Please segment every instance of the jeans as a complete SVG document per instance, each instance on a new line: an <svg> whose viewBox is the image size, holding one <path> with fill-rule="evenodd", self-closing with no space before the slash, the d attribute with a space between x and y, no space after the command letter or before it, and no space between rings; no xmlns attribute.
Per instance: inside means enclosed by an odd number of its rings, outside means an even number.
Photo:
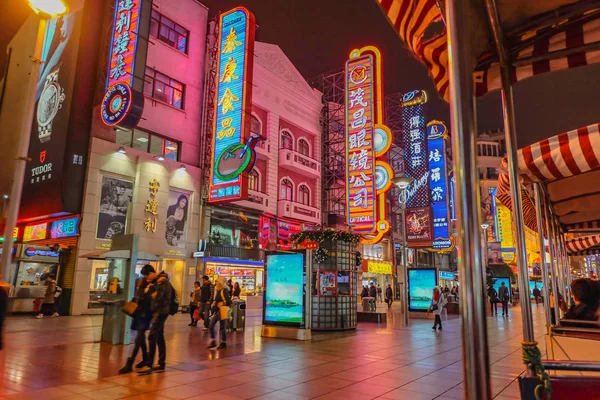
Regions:
<svg viewBox="0 0 600 400"><path fill-rule="evenodd" d="M201 310L200 310L202 317L204 321L204 327L207 328L209 327L210 317L210 304L204 304L201 304Z"/></svg>
<svg viewBox="0 0 600 400"><path fill-rule="evenodd" d="M133 351L131 357L134 361L140 349L142 352L142 359L146 362L148 358L148 354L146 342L146 330L140 329L142 330L137 330L136 338L135 338Z"/></svg>
<svg viewBox="0 0 600 400"><path fill-rule="evenodd" d="M159 314L154 317L151 324L148 338L149 344L149 352L148 365L151 366L154 364L154 360L157 346L159 351L158 364L160 366L164 366L166 359L166 347L164 335L164 326L169 314Z"/></svg>
<svg viewBox="0 0 600 400"><path fill-rule="evenodd" d="M440 330L442 328L442 324L440 315L436 314L435 315L434 328L439 325Z"/></svg>
<svg viewBox="0 0 600 400"><path fill-rule="evenodd" d="M214 340L216 336L215 330L215 326L219 321L219 327L221 339L222 342L226 342L227 338L226 337L226 321L228 320L221 320L220 317L220 312L216 311L212 316L210 320L210 324L209 326L211 339Z"/></svg>
<svg viewBox="0 0 600 400"><path fill-rule="evenodd" d="M505 314L508 315L508 301L502 301L502 314L505 315Z"/></svg>
<svg viewBox="0 0 600 400"><path fill-rule="evenodd" d="M491 308L491 312L493 316L494 312L495 311L496 315L498 310L497 303L497 301L492 301L490 302Z"/></svg>
<svg viewBox="0 0 600 400"><path fill-rule="evenodd" d="M189 312L190 314L191 322L192 324L196 324L198 322L194 320L194 313L198 308L198 306L196 305L190 304L189 308L190 308Z"/></svg>

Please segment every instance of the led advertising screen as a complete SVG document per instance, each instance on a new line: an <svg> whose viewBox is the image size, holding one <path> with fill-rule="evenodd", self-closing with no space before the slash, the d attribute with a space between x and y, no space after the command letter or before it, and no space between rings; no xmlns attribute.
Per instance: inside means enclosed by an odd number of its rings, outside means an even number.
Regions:
<svg viewBox="0 0 600 400"><path fill-rule="evenodd" d="M437 274L435 269L408 269L408 284L409 306L409 311L417 311L424 312L430 307L433 295L433 290L437 283Z"/></svg>
<svg viewBox="0 0 600 400"><path fill-rule="evenodd" d="M531 299L534 299L533 292L534 288L536 288L542 292L543 288L543 284L541 281L529 280L529 295Z"/></svg>
<svg viewBox="0 0 600 400"><path fill-rule="evenodd" d="M274 325L295 326L300 327L304 325L304 288L305 266L305 253L277 253L267 254L266 271L266 280L264 298L264 312L263 323L266 325Z"/></svg>
<svg viewBox="0 0 600 400"><path fill-rule="evenodd" d="M497 293L498 293L502 283L504 283L507 288L508 288L509 292L509 296L511 296L512 292L510 288L510 278L506 277L494 277L492 283L493 281L493 286Z"/></svg>

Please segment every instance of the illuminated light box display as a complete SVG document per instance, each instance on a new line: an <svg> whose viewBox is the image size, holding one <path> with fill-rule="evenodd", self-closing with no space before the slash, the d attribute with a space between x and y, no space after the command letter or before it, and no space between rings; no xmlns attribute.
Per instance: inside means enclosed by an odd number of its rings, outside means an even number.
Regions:
<svg viewBox="0 0 600 400"><path fill-rule="evenodd" d="M33 241L46 239L47 235L47 231L48 223L40 223L42 224L29 225L25 227L23 235L23 242Z"/></svg>
<svg viewBox="0 0 600 400"><path fill-rule="evenodd" d="M51 238L57 238L70 237L79 235L79 230L78 230L80 218L78 217L70 218L51 222L50 235Z"/></svg>
<svg viewBox="0 0 600 400"><path fill-rule="evenodd" d="M271 254L267 254L266 259L266 289L264 295L264 310L263 325L276 325L302 327L304 326L304 315L305 299L304 292L305 270L305 253L299 253Z"/></svg>
<svg viewBox="0 0 600 400"><path fill-rule="evenodd" d="M392 169L387 162L387 153L393 141L391 131L383 123L383 114L382 55L376 47L367 46L352 51L345 67L346 96L345 101L346 131L346 196L348 224L354 232L363 235L362 242L366 244L378 243L390 228L387 216L385 193L390 189L394 174Z"/></svg>
<svg viewBox="0 0 600 400"><path fill-rule="evenodd" d="M436 269L408 269L408 285L409 307L409 311L425 312L430 307L433 296L433 290L437 283Z"/></svg>
<svg viewBox="0 0 600 400"><path fill-rule="evenodd" d="M438 250L448 250L452 248L454 244L450 234L449 213L449 206L448 201L449 195L449 191L446 160L446 139L448 138L447 129L444 123L440 121L431 121L427 126L427 139L430 196L432 212L433 237L432 248Z"/></svg>
<svg viewBox="0 0 600 400"><path fill-rule="evenodd" d="M254 56L254 42L255 20L253 14L243 7L238 7L220 15L219 26L215 99L215 109L212 146L212 159L209 194L209 202L213 203L246 199L248 195L248 172L253 168L256 158L254 148L260 137L250 137L250 112L252 101L252 83Z"/></svg>
<svg viewBox="0 0 600 400"><path fill-rule="evenodd" d="M543 283L540 281L533 280L529 280L529 291L530 299L534 299L533 291L536 286L539 291L540 289L540 294L544 293L543 292Z"/></svg>
<svg viewBox="0 0 600 400"><path fill-rule="evenodd" d="M454 272L446 271L440 271L439 274L439 279L442 280L448 280L453 281L455 278L455 274Z"/></svg>
<svg viewBox="0 0 600 400"><path fill-rule="evenodd" d="M515 247L515 243L513 233L512 216L510 210L500 203L496 203L496 224L498 237L500 241L502 256L503 261L508 263L514 260L516 250Z"/></svg>
<svg viewBox="0 0 600 400"><path fill-rule="evenodd" d="M145 54L148 46L147 42L148 32L141 32L140 27L144 26L149 29L149 23L151 2L140 0L116 0L114 15L105 94L100 107L101 120L108 126L118 126L124 128L134 128L138 123L142 114L144 102L144 97L141 91L143 87L143 81L135 82L137 58L145 59ZM143 73L138 65L138 75ZM143 19L149 20L145 24ZM145 64L140 67L145 68Z"/></svg>

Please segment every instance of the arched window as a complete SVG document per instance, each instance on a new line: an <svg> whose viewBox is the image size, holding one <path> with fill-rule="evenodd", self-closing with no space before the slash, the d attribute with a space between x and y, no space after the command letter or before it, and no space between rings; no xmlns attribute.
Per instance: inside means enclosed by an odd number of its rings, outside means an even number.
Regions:
<svg viewBox="0 0 600 400"><path fill-rule="evenodd" d="M259 189L260 185L259 176L256 170L253 170L249 173L248 178L248 189L256 191L260 191Z"/></svg>
<svg viewBox="0 0 600 400"><path fill-rule="evenodd" d="M309 144L305 139L299 139L298 144L298 152L303 155L308 156L310 155Z"/></svg>
<svg viewBox="0 0 600 400"><path fill-rule="evenodd" d="M299 202L302 204L309 206L310 204L310 189L305 185L300 185L298 191Z"/></svg>
<svg viewBox="0 0 600 400"><path fill-rule="evenodd" d="M251 122L251 133L257 135L261 135L262 137L262 125L259 119L254 115L252 115Z"/></svg>
<svg viewBox="0 0 600 400"><path fill-rule="evenodd" d="M293 139L290 133L286 131L282 131L281 134L281 148L284 149L288 149L293 150Z"/></svg>
<svg viewBox="0 0 600 400"><path fill-rule="evenodd" d="M280 200L284 200L293 201L293 185L291 181L287 179L283 179L281 182L280 187L280 197L279 195Z"/></svg>

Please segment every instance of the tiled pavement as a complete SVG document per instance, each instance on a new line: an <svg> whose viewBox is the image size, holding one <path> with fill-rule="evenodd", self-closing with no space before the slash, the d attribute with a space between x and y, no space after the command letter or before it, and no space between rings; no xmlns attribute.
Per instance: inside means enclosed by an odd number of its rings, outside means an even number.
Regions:
<svg viewBox="0 0 600 400"><path fill-rule="evenodd" d="M97 343L100 333L101 317L64 317L40 320L22 317L9 318L5 339L7 347L0 356L0 372L4 380L0 395L7 399L91 399L106 400L122 398L137 399L283 399L287 400L318 399L364 400L369 399L462 399L464 395L462 371L460 321L456 318L445 321L443 332L432 332L431 321L413 319L408 327L401 326L401 315L395 311L389 315L388 325L363 324L353 333L317 334L312 343L260 338L260 315L248 316L246 331L231 334L226 351L210 352L206 349L208 337L201 329L187 327L188 319L182 315L169 319L167 326L167 372L145 376L116 374L130 351L128 347ZM520 343L522 335L519 308L514 308L509 318L488 317L488 324L493 395L498 399L519 399L517 377L522 370ZM543 333L543 308L534 306L536 336Z"/></svg>

